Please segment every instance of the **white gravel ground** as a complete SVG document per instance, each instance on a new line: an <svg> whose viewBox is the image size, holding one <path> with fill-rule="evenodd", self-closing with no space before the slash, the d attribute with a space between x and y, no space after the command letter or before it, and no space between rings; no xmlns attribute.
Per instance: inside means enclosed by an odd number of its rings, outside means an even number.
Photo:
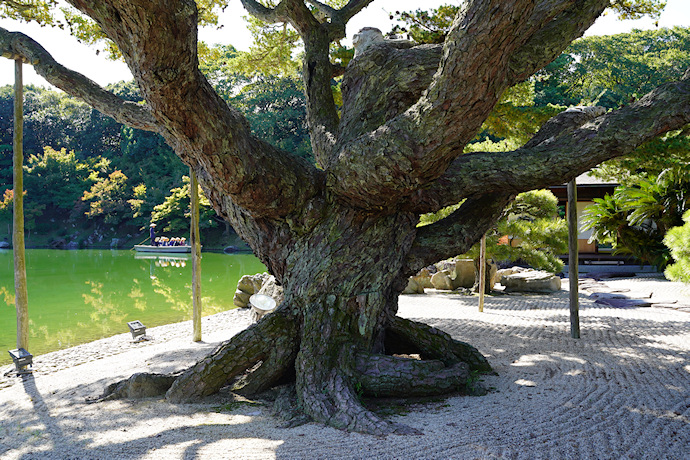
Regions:
<svg viewBox="0 0 690 460"><path fill-rule="evenodd" d="M0 458L5 459L254 459L274 458L291 459L470 459L474 458L547 459L690 459L690 307L690 294L684 286L652 277L603 281L609 289L627 292L631 298L649 294L664 307L614 308L598 305L581 293L581 340L570 339L567 291L550 295L488 296L483 314L477 311L477 298L431 291L425 295L400 297L400 316L420 319L478 347L489 359L499 375L483 378L494 391L484 397L455 397L413 406L393 419L421 430L424 435L376 437L347 433L313 423L290 429L281 429L266 406L243 405L231 409L215 399L199 404L172 405L160 399L86 404L86 398L98 395L107 384L140 371L166 372L186 367L250 323L246 311L230 311L203 319L204 344L191 343L191 322L151 328L152 341L133 345L129 333L37 357L34 375L22 378L4 376L11 366L0 368Z"/></svg>

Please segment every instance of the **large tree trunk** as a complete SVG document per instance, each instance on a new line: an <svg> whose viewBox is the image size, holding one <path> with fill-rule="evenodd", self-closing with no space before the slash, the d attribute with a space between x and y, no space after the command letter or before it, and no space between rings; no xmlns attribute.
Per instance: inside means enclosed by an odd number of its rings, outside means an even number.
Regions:
<svg viewBox="0 0 690 460"><path fill-rule="evenodd" d="M382 420L362 406L358 395L399 396L440 394L455 391L468 391L470 369L490 371L488 363L475 349L431 328L418 325L395 317L398 295L407 283L403 271L407 251L415 235L416 216L404 213L381 216L333 205L320 224L296 243L282 279L286 293L284 302L277 311L226 344L218 351L179 377L167 394L169 400L179 402L206 396L261 361L261 366L242 379L242 392L256 393L281 380L285 374L295 372L295 385L299 406L311 418L341 428L377 434L410 431ZM422 360L390 356L396 353L419 354Z"/></svg>

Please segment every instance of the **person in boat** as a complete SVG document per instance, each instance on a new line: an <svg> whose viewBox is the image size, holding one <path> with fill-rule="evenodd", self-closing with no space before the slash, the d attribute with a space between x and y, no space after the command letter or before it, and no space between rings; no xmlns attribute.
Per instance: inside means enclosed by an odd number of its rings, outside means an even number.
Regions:
<svg viewBox="0 0 690 460"><path fill-rule="evenodd" d="M150 226L150 239L151 243L153 246L157 246L157 239L155 235L155 229L156 225L155 223L151 223Z"/></svg>

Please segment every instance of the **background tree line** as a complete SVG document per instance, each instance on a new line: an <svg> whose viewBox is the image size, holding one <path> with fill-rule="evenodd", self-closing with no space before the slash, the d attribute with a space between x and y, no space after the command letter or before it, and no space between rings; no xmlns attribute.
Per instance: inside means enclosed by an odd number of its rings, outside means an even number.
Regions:
<svg viewBox="0 0 690 460"><path fill-rule="evenodd" d="M189 194L188 169L159 135L123 126L64 93L27 85L24 100L25 210L29 244L42 245L65 241L78 235L80 244L97 244L110 237L133 238L151 221L157 222L159 231L181 234L189 231ZM293 76L251 76L238 73L227 66L228 60L237 58L233 47L218 46L209 50L203 69L225 99L243 111L257 134L277 146L301 156L309 157L311 149L305 123L305 108L301 82ZM12 147L13 87L0 87L0 224L0 231L9 237L12 201ZM222 245L233 241L234 232L220 220L202 194L200 224L206 243ZM112 92L130 101L141 100L134 82L121 82L109 87Z"/></svg>

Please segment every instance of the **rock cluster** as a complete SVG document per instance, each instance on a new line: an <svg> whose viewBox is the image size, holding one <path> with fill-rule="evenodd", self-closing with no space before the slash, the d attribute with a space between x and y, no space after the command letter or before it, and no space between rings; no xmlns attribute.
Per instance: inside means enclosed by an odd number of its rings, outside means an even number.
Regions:
<svg viewBox="0 0 690 460"><path fill-rule="evenodd" d="M474 286L475 282L475 268L473 259L449 259L451 260L442 261L432 266L423 269L416 275L410 278L406 289L402 294L419 294L424 293L424 288L431 288L441 290L455 290L459 288L470 288ZM496 283L495 275L497 269L495 265L491 262L491 286Z"/></svg>
<svg viewBox="0 0 690 460"><path fill-rule="evenodd" d="M409 279L408 285L403 294L423 294L426 288L452 291L461 288L472 288L475 283L475 267L473 259L450 259L425 268ZM561 287L561 279L553 274L548 272L520 267L515 267L499 270L494 263L490 261L490 273L487 281L491 287L498 283L504 286L506 292L539 292L544 293L560 291Z"/></svg>

